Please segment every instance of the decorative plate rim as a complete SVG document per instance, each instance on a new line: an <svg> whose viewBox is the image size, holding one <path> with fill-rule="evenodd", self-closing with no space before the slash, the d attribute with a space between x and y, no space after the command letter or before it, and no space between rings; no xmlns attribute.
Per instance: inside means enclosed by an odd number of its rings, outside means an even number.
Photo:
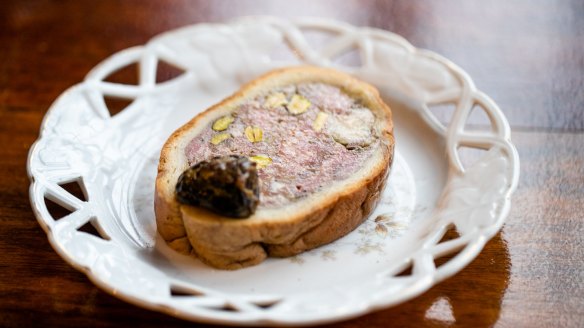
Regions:
<svg viewBox="0 0 584 328"><path fill-rule="evenodd" d="M177 29L158 35L145 45L123 50L106 59L89 72L85 81L67 90L53 103L42 121L40 135L29 151L27 168L30 181L30 201L37 220L46 233L53 249L74 268L86 274L93 283L109 294L139 306L189 320L242 325L303 325L320 324L354 317L409 300L421 294L437 283L455 274L471 262L483 248L486 242L500 230L509 212L511 195L516 188L519 175L519 161L516 149L511 142L509 125L499 108L489 97L477 89L468 74L449 60L430 51L415 48L404 39L390 32L366 27L355 27L346 23L325 19L305 18L288 21L272 17L245 17L228 24L198 24ZM450 73L459 84L457 88L426 96L420 115L434 130L444 136L450 167L448 182L440 202L446 209L461 203L456 189L467 184L472 175L487 169L500 175L492 195L497 198L485 205L494 205L494 209L489 207L488 222L481 226L481 222L463 237L442 244L440 240L450 226L462 224L457 213L442 214L437 222L443 223L426 238L423 249L413 255L408 263L404 263L390 272L379 273L379 280L388 281L408 266L412 266L416 280L403 288L399 297L381 291L360 306L349 309L344 308L333 315L329 313L291 316L285 312L262 311L249 305L248 300L222 295L227 304L237 307L236 314L203 310L186 310L167 302L164 298L146 300L138 296L118 290L109 282L103 280L90 264L76 260L70 249L66 249L55 236L56 222L48 213L44 201L48 191L52 199L81 213L87 208L59 191L57 181L66 182L76 180L75 174L52 181L38 171L39 144L47 141L52 122L50 120L59 109L60 101L83 88L89 101L95 101L104 119L111 119L98 98L104 94L139 97L158 88L155 80L157 59L168 59L172 57L161 44L169 40L177 40L196 29L215 30L235 34L254 24L263 25L281 34L283 39L305 63L321 66L334 66L354 74L368 76L372 68L378 68L374 56L377 44L390 44L407 56L437 64ZM141 66L140 84L133 88L113 85L103 82L107 75L135 61ZM493 129L488 134L465 130L466 121L474 105L480 106L488 116ZM460 146L489 150L489 161L466 170L457 151ZM334 33L337 39L318 51L311 48L303 37L301 29L319 29ZM351 47L360 50L362 65L357 67L336 66L331 59ZM457 107L448 128L431 113L430 105L437 105L451 102ZM460 250L456 256L437 269L433 262L434 258ZM86 223L95 217L85 218L67 219L76 225ZM399 86L405 95L416 90ZM179 78L162 84L171 85L181 82ZM483 218L487 215L482 212L476 215ZM498 167L502 172L493 170Z"/></svg>

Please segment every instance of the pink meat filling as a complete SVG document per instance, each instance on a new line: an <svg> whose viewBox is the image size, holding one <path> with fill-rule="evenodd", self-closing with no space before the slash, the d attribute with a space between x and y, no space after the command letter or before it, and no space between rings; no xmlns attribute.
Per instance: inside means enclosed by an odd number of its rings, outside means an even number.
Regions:
<svg viewBox="0 0 584 328"><path fill-rule="evenodd" d="M201 133L190 142L185 151L190 165L217 156L235 154L247 156L264 155L273 159L271 164L259 170L260 186L260 206L270 207L282 205L300 198L308 196L335 181L344 180L357 171L378 145L377 141L363 147L352 147L336 142L325 127L320 131L316 131L313 125L319 111L326 113L330 116L346 114L357 108L362 110L363 106L334 86L317 83L286 87L269 92L243 104L231 114L236 118L225 131L217 132L211 129L212 123ZM300 94L312 103L307 111L299 115L291 115L285 107L267 108L264 104L266 96L275 92L282 92L290 98L294 93ZM251 143L244 133L246 126L260 127L263 132L263 141ZM232 137L216 145L210 143L212 136L219 133L230 133Z"/></svg>

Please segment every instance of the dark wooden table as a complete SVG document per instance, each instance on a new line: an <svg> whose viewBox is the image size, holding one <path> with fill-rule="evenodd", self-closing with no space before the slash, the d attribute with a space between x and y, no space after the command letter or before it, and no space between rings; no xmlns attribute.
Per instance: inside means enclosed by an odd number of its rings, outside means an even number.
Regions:
<svg viewBox="0 0 584 328"><path fill-rule="evenodd" d="M401 34L416 46L436 51L460 65L473 77L477 85L500 105L512 125L512 137L521 157L521 176L518 191L514 194L512 210L502 230L467 268L419 297L404 304L331 326L340 327L433 326L583 327L584 321L584 2L579 0L415 1L126 1L8 1L0 2L0 326L10 327L33 326L198 326L191 323L129 305L101 291L82 274L65 263L52 249L30 208L25 164L29 147L37 138L42 118L54 99L67 88L82 80L85 74L100 61L119 50L144 43L157 33L193 23L223 21L240 15L265 14L287 17L305 15L337 18L353 24L378 27Z"/></svg>

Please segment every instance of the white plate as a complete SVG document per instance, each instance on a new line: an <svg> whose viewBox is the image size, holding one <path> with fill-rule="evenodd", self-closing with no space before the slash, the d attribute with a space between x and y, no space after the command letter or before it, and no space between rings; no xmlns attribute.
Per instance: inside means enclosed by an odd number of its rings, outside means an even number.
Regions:
<svg viewBox="0 0 584 328"><path fill-rule="evenodd" d="M314 19L289 22L267 17L253 17L228 24L198 25L164 33L143 46L127 49L108 58L89 73L85 80L62 94L44 118L40 137L30 151L28 167L31 180L30 197L35 214L57 253L104 290L131 303L190 320L245 325L307 325L349 318L411 299L465 267L500 228L509 210L509 199L518 179L518 158L510 139L508 123L496 105L476 88L468 76L451 62L433 53L416 49L399 36L380 30L354 27L343 23ZM272 68L302 63L336 67L376 85L395 113L396 159L382 202L371 217L353 233L331 244L289 259L270 259L258 266L232 272L211 269L195 259L173 253L157 235L153 211L153 186L160 147L171 132L192 116L235 91L243 84ZM132 63L139 63L139 84L125 85L104 81L108 75ZM157 63L161 60L186 70L185 74L164 83L156 83ZM492 129L475 131L466 123L473 106L483 111ZM115 116L110 115L103 96L135 99L131 105ZM434 116L432 107L447 103L456 108L445 126ZM471 166L460 160L459 147L485 150ZM73 211L57 221L50 216L45 198ZM60 185L76 180L85 192L86 202L74 196ZM454 226L461 237L445 242L439 242L446 231ZM90 222L103 238L77 230ZM434 259L455 252L459 253L436 269ZM413 269L409 275L398 275L410 265Z"/></svg>

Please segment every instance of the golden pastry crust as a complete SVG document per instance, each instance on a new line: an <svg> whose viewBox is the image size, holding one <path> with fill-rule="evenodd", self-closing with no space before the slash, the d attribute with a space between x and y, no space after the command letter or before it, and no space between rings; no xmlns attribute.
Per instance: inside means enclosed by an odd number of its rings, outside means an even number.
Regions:
<svg viewBox="0 0 584 328"><path fill-rule="evenodd" d="M330 69L311 67L295 67L273 71L247 84L235 94L197 116L173 133L162 149L156 182L155 207L158 231L170 247L182 253L191 253L206 263L221 269L236 269L258 264L268 256L282 257L294 255L331 242L347 234L363 222L372 211L382 192L393 158L394 143L391 110L381 99L375 88L346 74ZM362 102L375 116L374 130L380 145L359 171L347 179L335 182L313 195L278 208L259 208L255 214L245 220L235 220L223 217L201 208L181 204L176 201L174 189L179 175L189 166L184 151L188 143L207 126L216 119L235 110L244 101L252 99L264 90L282 86L307 82L324 83L338 87L350 96Z"/></svg>

